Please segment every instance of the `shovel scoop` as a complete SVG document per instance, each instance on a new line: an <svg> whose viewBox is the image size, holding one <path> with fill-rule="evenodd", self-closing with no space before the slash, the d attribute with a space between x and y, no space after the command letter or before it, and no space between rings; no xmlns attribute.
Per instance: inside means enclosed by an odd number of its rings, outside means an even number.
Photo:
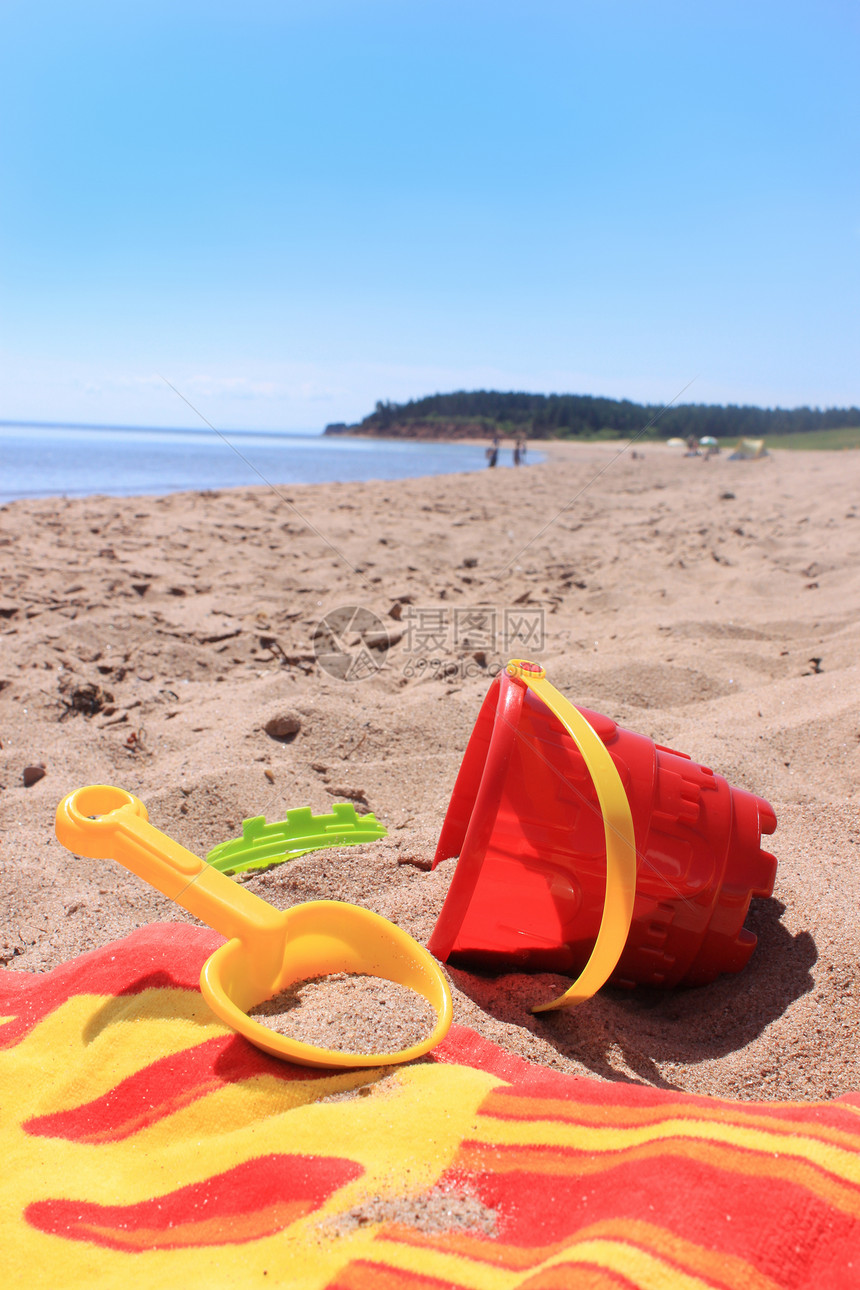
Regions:
<svg viewBox="0 0 860 1290"><path fill-rule="evenodd" d="M373 1067L403 1063L424 1055L444 1038L452 1022L452 999L444 975L433 957L400 928L371 911L340 901L313 901L280 912L149 824L145 805L136 796L116 787L95 784L66 795L56 811L56 833L60 843L79 856L114 859L229 940L206 960L199 979L203 997L219 1018L256 1046L276 1056L301 1065L328 1068ZM248 1015L250 1010L300 981L337 972L378 976L414 990L426 999L438 1017L431 1033L420 1042L399 1051L368 1054L327 1049L279 1034Z"/></svg>

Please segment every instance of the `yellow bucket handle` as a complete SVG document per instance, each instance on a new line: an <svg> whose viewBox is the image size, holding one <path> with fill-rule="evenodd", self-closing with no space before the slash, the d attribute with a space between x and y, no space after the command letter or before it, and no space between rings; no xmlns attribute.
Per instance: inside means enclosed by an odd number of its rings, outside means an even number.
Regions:
<svg viewBox="0 0 860 1290"><path fill-rule="evenodd" d="M506 670L509 675L522 681L555 715L573 740L583 758L595 788L604 823L606 852L606 884L604 906L597 937L590 956L579 976L564 994L552 1001L532 1008L533 1013L572 1007L589 999L605 984L617 965L628 937L633 915L637 868L637 859L632 816L626 792L612 758L603 742L585 718L547 679L544 668L527 660L515 659L508 663Z"/></svg>

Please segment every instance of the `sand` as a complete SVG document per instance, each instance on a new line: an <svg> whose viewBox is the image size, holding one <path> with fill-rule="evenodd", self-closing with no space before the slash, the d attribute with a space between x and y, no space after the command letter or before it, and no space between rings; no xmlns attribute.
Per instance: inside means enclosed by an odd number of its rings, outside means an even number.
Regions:
<svg viewBox="0 0 860 1290"><path fill-rule="evenodd" d="M353 900L393 918L424 942L433 928L455 862L427 871L455 777L492 670L508 653L537 656L569 698L690 755L772 803L780 825L767 844L780 859L773 899L754 901L748 922L760 941L747 969L698 990L607 990L574 1012L532 1016L529 1005L566 985L562 977L483 977L452 969L456 1019L535 1062L575 1073L743 1099L826 1098L860 1087L857 1050L860 863L860 453L777 453L758 463L687 459L661 445L617 457L613 445L551 445L548 462L523 469L410 481L189 493L156 498L21 501L1 507L0 680L0 959L9 970L42 971L149 922L187 916L113 862L75 859L53 838L53 811L65 793L86 783L113 782L140 795L156 825L199 854L237 834L244 816L279 819L295 805L328 812L337 800L372 810L391 832L386 841L311 855L248 880L248 885L280 907L317 897ZM320 619L344 605L377 615L380 638L363 659L365 678L343 681L331 674L357 658L336 648L349 615L320 632ZM506 644L467 612L485 605L535 631L543 614L544 640Z"/></svg>
<svg viewBox="0 0 860 1290"><path fill-rule="evenodd" d="M310 979L294 985L250 1010L250 1015L264 1026L290 1038L332 1051L367 1054L400 1052L427 1039L436 1023L436 1015L427 1000L406 986L368 974L335 973Z"/></svg>

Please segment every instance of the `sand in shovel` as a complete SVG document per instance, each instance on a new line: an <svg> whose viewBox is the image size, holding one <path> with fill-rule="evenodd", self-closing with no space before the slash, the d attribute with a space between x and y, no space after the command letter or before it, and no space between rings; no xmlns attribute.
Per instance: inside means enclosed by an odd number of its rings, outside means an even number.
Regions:
<svg viewBox="0 0 860 1290"><path fill-rule="evenodd" d="M269 1028L292 1039L338 1052L381 1053L400 1051L426 1040L437 1021L431 1005L413 990L383 978L373 976L338 973L311 979L294 985L251 1010L249 1015Z"/></svg>

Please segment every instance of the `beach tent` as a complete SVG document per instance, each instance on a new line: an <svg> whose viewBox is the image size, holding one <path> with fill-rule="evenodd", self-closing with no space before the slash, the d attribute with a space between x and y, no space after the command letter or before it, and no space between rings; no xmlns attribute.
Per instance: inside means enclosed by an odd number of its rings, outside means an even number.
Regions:
<svg viewBox="0 0 860 1290"><path fill-rule="evenodd" d="M734 460L756 460L768 455L763 439L741 438L729 459Z"/></svg>
<svg viewBox="0 0 860 1290"><path fill-rule="evenodd" d="M685 440L675 437L666 440L666 446L670 448L684 448L686 445Z"/></svg>

